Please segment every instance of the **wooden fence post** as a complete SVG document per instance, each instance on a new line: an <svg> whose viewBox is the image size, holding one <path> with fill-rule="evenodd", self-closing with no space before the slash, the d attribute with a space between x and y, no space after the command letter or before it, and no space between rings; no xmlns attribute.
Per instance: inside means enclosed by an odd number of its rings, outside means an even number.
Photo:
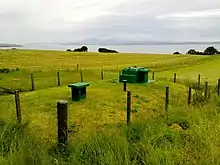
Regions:
<svg viewBox="0 0 220 165"><path fill-rule="evenodd" d="M82 70L80 70L80 74L81 82L83 82L83 74Z"/></svg>
<svg viewBox="0 0 220 165"><path fill-rule="evenodd" d="M60 80L60 72L57 72L57 80L58 82L57 81L58 85L59 87L61 85Z"/></svg>
<svg viewBox="0 0 220 165"><path fill-rule="evenodd" d="M218 79L218 83L217 92L218 96L220 96L220 79Z"/></svg>
<svg viewBox="0 0 220 165"><path fill-rule="evenodd" d="M208 82L206 81L205 83L204 96L206 100L208 97Z"/></svg>
<svg viewBox="0 0 220 165"><path fill-rule="evenodd" d="M101 80L104 80L104 75L103 66L101 69Z"/></svg>
<svg viewBox="0 0 220 165"><path fill-rule="evenodd" d="M152 80L156 79L155 78L155 74L156 73L152 72Z"/></svg>
<svg viewBox="0 0 220 165"><path fill-rule="evenodd" d="M66 147L68 144L68 128L67 124L68 112L68 101L64 100L61 100L57 102L57 111L58 127L58 145L63 145L63 143Z"/></svg>
<svg viewBox="0 0 220 165"><path fill-rule="evenodd" d="M174 83L176 83L176 75L178 74L174 73Z"/></svg>
<svg viewBox="0 0 220 165"><path fill-rule="evenodd" d="M189 87L188 92L188 105L192 104L191 103L191 97L192 89L193 88Z"/></svg>
<svg viewBox="0 0 220 165"><path fill-rule="evenodd" d="M123 89L126 93L127 89L127 83L126 85L127 81L128 80L123 80Z"/></svg>
<svg viewBox="0 0 220 165"><path fill-rule="evenodd" d="M197 81L198 85L197 83L198 87L198 91L200 89L201 77L200 73L199 75L198 73L198 83Z"/></svg>
<svg viewBox="0 0 220 165"><path fill-rule="evenodd" d="M33 72L31 75L31 81L32 87L32 91L36 91L35 90L34 77Z"/></svg>
<svg viewBox="0 0 220 165"><path fill-rule="evenodd" d="M17 120L20 122L21 122L21 113L20 100L19 91L17 90L15 90L15 97L16 111Z"/></svg>
<svg viewBox="0 0 220 165"><path fill-rule="evenodd" d="M131 108L131 91L129 91L131 90L127 91L127 123L129 126L130 122Z"/></svg>
<svg viewBox="0 0 220 165"><path fill-rule="evenodd" d="M169 86L166 86L165 100L165 116L168 121L168 112L169 98Z"/></svg>

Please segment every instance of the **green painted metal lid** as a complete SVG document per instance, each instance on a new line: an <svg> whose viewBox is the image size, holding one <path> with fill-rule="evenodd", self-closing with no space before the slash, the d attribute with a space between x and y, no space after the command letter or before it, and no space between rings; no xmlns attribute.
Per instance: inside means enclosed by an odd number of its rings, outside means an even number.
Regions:
<svg viewBox="0 0 220 165"><path fill-rule="evenodd" d="M90 83L81 82L77 83L69 84L68 87L75 88L82 88L90 85L88 84Z"/></svg>

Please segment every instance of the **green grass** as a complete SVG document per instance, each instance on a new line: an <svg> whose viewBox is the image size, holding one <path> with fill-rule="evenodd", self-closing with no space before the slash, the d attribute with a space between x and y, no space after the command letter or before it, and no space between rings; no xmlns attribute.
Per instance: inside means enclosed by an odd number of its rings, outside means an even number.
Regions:
<svg viewBox="0 0 220 165"><path fill-rule="evenodd" d="M187 101L187 85L196 83L198 73L202 74L202 82L207 79L214 90L218 77L218 67L220 60L219 56L189 56L129 54L112 54L82 53L49 51L5 50L0 52L0 68L19 68L19 71L0 74L0 86L12 89L21 89L28 92L20 93L23 125L17 125L14 98L13 94L0 96L0 164L46 164L74 164L78 165L91 164L127 165L134 164L220 164L219 154L220 110L220 100L216 97L216 93L212 93L209 100L195 105L188 108ZM117 81L119 70L130 65L145 66L155 72L156 82L151 84L128 84L128 88L132 93L132 114L131 118L132 124L127 128L126 123L126 94L123 90L122 84ZM68 115L69 143L68 152L64 155L54 151L57 141L57 123L56 104L57 100L68 100ZM71 93L67 84L80 81L80 72L75 69L78 62L82 68L85 81L90 83L85 101L75 102L71 101ZM165 85L170 85L170 101L167 121L164 115ZM31 92L30 72L34 74L36 91ZM56 74L58 70L61 75L61 87L58 88ZM172 83L173 72L177 72L177 84ZM102 81L100 75L100 67L104 67L104 80Z"/></svg>
<svg viewBox="0 0 220 165"><path fill-rule="evenodd" d="M201 75L202 82L207 81L212 84L216 84L218 78L220 77L218 72L217 69L218 66L220 62L220 57L216 56L214 57L209 57L210 61L208 61L195 65L185 67L181 68L174 69L167 71L158 73L158 76L162 76L172 77L174 72L176 72L178 76L178 79L182 79L187 78L192 80L197 81L198 74L202 74Z"/></svg>

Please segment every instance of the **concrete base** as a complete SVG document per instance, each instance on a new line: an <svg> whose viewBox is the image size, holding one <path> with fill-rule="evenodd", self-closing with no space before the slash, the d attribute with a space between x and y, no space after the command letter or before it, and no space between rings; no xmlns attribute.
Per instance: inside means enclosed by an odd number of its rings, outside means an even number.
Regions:
<svg viewBox="0 0 220 165"><path fill-rule="evenodd" d="M156 81L157 80L148 80L148 84L150 84Z"/></svg>

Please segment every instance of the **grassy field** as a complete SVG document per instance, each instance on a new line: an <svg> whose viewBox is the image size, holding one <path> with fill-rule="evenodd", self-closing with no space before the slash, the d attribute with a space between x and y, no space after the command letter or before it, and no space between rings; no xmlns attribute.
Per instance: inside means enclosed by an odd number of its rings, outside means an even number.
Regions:
<svg viewBox="0 0 220 165"><path fill-rule="evenodd" d="M111 165L147 164L220 164L219 134L220 130L220 102L216 93L212 93L208 101L198 100L194 106L188 107L187 102L187 85L196 83L198 72L202 77L202 84L207 79L213 90L220 75L218 71L220 57L216 56L161 55L139 54L112 54L82 53L50 51L16 50L0 50L0 68L18 69L12 72L0 74L0 87L27 91L20 94L21 102L23 125L15 123L16 118L14 96L10 95L0 96L0 164L107 164ZM118 81L118 74L122 68L135 65L147 67L155 72L156 82L151 84L127 84L132 93L132 126L126 127L126 94L122 89L122 85ZM57 133L56 104L57 100L68 100L69 152L65 155L54 153L54 147L57 142ZM67 84L80 81L80 73L76 68L78 63L83 72L84 80L90 83L86 100L78 102L71 101L70 90ZM165 85L170 85L170 102L167 121L164 116ZM30 76L32 72L34 76L36 91L30 92L31 86ZM59 70L61 77L61 86L58 88L56 74ZM172 82L173 73L177 73L177 84ZM104 68L104 81L100 76L100 67Z"/></svg>

